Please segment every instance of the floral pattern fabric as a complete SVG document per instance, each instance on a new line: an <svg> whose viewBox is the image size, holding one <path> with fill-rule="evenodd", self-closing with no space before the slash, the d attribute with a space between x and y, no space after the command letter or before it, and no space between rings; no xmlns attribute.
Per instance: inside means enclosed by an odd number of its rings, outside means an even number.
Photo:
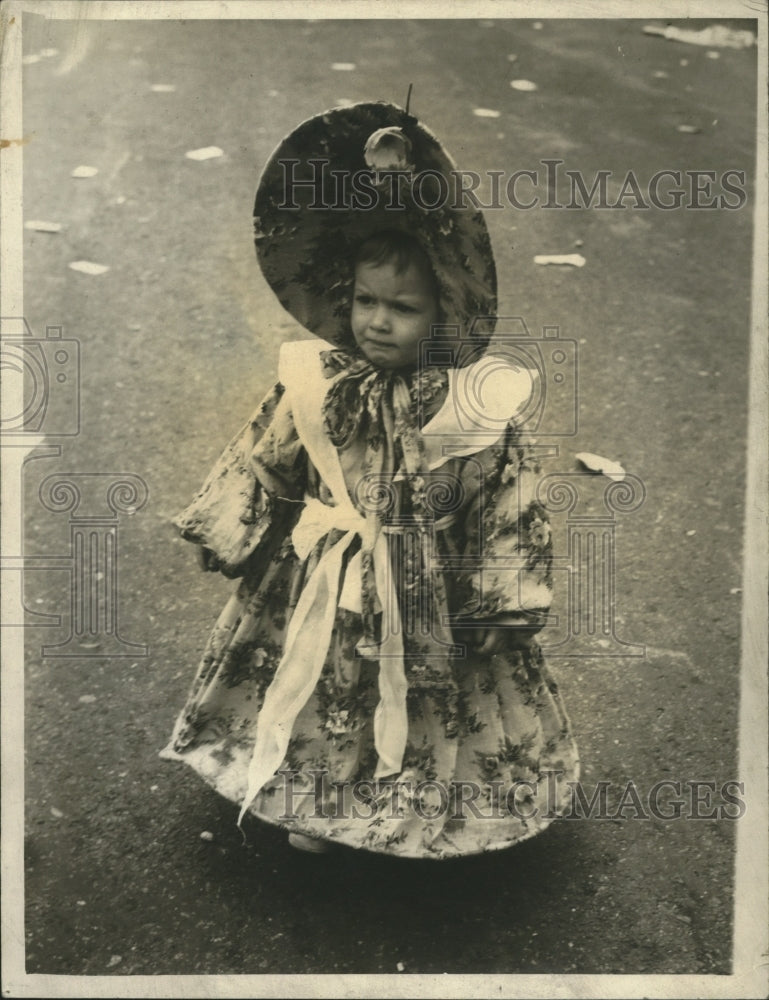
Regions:
<svg viewBox="0 0 769 1000"><path fill-rule="evenodd" d="M395 378L342 351L328 351L319 358L330 387L318 422L335 444L349 494L362 514L371 517L370 496L359 485L374 470L377 527L386 535L401 622L407 690L408 737L400 774L377 780L374 717L379 697L378 647L387 624L373 588L367 588L364 551L360 610L338 606L331 641L318 684L296 718L282 768L249 805L250 813L285 828L358 848L410 857L442 858L507 847L540 831L567 805L571 782L578 778L577 752L557 687L532 636L543 624L551 593L551 541L547 513L535 498L539 468L521 430L512 421L497 443L468 456L447 458L436 470L419 463L420 429L446 400L448 380L440 369ZM186 761L219 792L235 803L243 803L260 707L279 665L292 612L315 568L343 534L332 528L303 560L297 556L290 537L307 497L333 504L333 497L296 431L290 392L278 383L223 454L196 498L176 522L185 537L211 550L223 571L241 581L217 621L165 756ZM472 644L473 629L494 624L501 617L520 626L505 628L505 641L495 654L481 655ZM345 552L345 572L362 547L360 539Z"/></svg>

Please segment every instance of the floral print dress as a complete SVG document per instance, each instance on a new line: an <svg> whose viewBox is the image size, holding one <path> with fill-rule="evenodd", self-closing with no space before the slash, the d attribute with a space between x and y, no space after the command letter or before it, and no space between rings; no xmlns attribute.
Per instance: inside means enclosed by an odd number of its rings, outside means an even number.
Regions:
<svg viewBox="0 0 769 1000"><path fill-rule="evenodd" d="M219 459L199 494L176 521L184 537L209 549L223 573L241 580L216 623L164 757L185 761L222 795L265 822L348 846L407 857L446 858L508 847L542 830L566 807L579 770L577 751L557 688L533 636L545 621L551 590L551 543L548 516L535 497L539 468L516 422L479 437L428 437L450 403L451 379L440 369L406 375L377 370L363 359L315 341L291 344L280 380ZM513 623L496 652L482 655L472 637L500 616ZM347 522L339 521L340 489L346 489ZM331 511L330 521L313 523L313 514Z"/></svg>

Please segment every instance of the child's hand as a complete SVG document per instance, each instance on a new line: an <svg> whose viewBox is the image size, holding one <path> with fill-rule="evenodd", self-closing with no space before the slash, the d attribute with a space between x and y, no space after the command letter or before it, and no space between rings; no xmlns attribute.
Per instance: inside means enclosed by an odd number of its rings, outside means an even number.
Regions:
<svg viewBox="0 0 769 1000"><path fill-rule="evenodd" d="M214 572L218 571L220 567L220 563L214 552L207 548L200 546L197 552L197 556L199 565L202 570L208 572Z"/></svg>

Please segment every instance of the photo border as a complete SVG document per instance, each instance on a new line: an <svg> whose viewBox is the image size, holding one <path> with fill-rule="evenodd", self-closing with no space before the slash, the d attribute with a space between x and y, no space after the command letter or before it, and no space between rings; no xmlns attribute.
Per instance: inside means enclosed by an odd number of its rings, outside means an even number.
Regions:
<svg viewBox="0 0 769 1000"><path fill-rule="evenodd" d="M689 2L642 3L632 7L614 2L526 3L470 2L447 9L430 2L322 2L314 4L311 14L320 19L418 18L446 20L475 17L608 19L757 17L758 24L757 151L754 221L753 273L747 474L744 534L740 721L739 726L739 780L764 797L753 799L737 830L733 956L732 975L453 975L328 975L82 976L26 974L24 966L23 671L24 629L4 627L2 649L2 882L3 995L13 997L234 996L323 997L327 996L448 997L480 996L521 997L750 997L766 995L769 918L767 771L767 509L769 423L767 419L767 203L767 4L702 2L694 12ZM2 316L23 316L22 199L23 118L21 73L21 45L25 12L57 19L306 19L308 7L287 2L178 0L119 3L96 0L7 0L0 9L2 117L5 143L0 160ZM3 476L2 550L20 553L21 499L18 480ZM14 407L14 399L6 397L3 406ZM11 598L3 594L4 614Z"/></svg>

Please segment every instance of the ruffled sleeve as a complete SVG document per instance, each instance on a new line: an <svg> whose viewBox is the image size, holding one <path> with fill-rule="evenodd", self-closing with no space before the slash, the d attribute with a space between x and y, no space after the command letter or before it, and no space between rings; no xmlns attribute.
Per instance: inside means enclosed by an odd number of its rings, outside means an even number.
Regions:
<svg viewBox="0 0 769 1000"><path fill-rule="evenodd" d="M242 573L245 562L270 541L274 543L276 534L284 536L298 513L299 505L287 501L303 499L307 475L307 463L283 386L278 382L267 395L251 418L227 446L194 499L172 522L186 539L213 551L221 571L233 577Z"/></svg>
<svg viewBox="0 0 769 1000"><path fill-rule="evenodd" d="M552 549L549 519L545 508L535 499L540 470L531 446L522 436L515 424L511 423L502 442L477 454L465 466L466 489L469 500L465 508L465 535L464 558L471 569L460 575L460 614L463 619L486 620L503 617L507 623L525 626L533 632L543 627L552 597Z"/></svg>

